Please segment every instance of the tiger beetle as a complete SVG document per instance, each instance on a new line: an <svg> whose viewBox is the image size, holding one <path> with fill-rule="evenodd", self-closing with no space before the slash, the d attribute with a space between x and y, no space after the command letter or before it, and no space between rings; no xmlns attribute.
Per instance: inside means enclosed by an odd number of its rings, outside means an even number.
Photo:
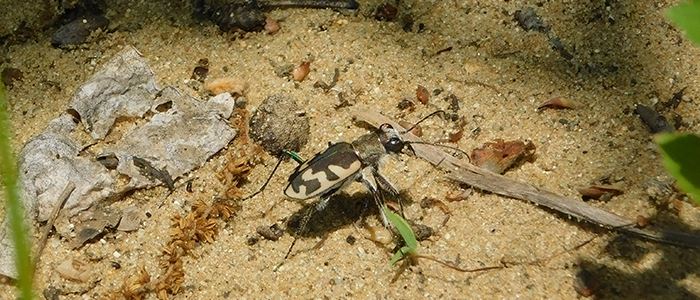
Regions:
<svg viewBox="0 0 700 300"><path fill-rule="evenodd" d="M285 151L285 153L300 164L289 177L284 193L287 197L297 200L307 200L312 198L321 197L316 207L316 211L321 211L327 206L330 197L354 181L361 182L371 193L379 210L382 222L385 227L389 227L390 223L384 213L384 191L393 197L397 197L400 192L379 171L380 161L389 154L398 154L408 145L410 149L410 143L401 139L401 134L411 131L414 127L428 118L445 111L438 110L432 113L422 119L412 127L403 132L399 132L389 124L382 124L377 130L361 136L352 142L329 143L329 148L317 154L310 160L304 161L294 152ZM280 159L265 183L260 189L242 200L250 199L263 190L280 164ZM311 212L303 218L299 231L302 232L310 218ZM297 240L296 236L285 257L288 258ZM403 204L399 201L402 215L403 213Z"/></svg>

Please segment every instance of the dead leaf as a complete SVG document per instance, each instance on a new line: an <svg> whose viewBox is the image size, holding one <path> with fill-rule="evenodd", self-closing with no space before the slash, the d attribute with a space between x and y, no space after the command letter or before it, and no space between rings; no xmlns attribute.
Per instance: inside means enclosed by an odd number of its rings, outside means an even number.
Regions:
<svg viewBox="0 0 700 300"><path fill-rule="evenodd" d="M584 200L591 199L606 201L610 200L614 196L623 194L623 191L615 187L606 185L590 185L592 186L577 189L582 196Z"/></svg>
<svg viewBox="0 0 700 300"><path fill-rule="evenodd" d="M133 231L138 229L140 224L140 211L137 207L131 206L123 210L122 214L121 219L117 228L117 230L124 231Z"/></svg>
<svg viewBox="0 0 700 300"><path fill-rule="evenodd" d="M87 266L84 262L77 260L73 259L69 259L64 261L59 265L55 269L61 277L71 280L81 282L87 282L90 277Z"/></svg>
<svg viewBox="0 0 700 300"><path fill-rule="evenodd" d="M515 165L520 161L534 159L535 147L533 143L529 141L525 142L521 141L503 141L501 138L494 141L485 143L481 148L473 149L471 156L471 160L473 164L499 174L503 174L508 169Z"/></svg>
<svg viewBox="0 0 700 300"><path fill-rule="evenodd" d="M85 212L80 216L84 220L76 225L76 229L77 235L71 243L71 248L78 248L80 247L89 241L95 238L104 232L106 228L113 228L118 224L122 214L102 208L95 208Z"/></svg>

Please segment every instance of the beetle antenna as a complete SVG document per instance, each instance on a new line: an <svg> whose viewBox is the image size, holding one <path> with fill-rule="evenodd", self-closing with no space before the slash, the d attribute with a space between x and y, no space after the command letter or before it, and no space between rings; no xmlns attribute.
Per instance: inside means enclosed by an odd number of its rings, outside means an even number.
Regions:
<svg viewBox="0 0 700 300"><path fill-rule="evenodd" d="M265 182L257 191L248 196L243 198L241 201L244 201L254 197L255 196L263 191L266 187L275 173L278 168L283 160L282 156L278 156L277 158L278 158L277 162L275 166Z"/></svg>
<svg viewBox="0 0 700 300"><path fill-rule="evenodd" d="M441 147L453 150L458 152L466 156L471 163L471 159L469 154L463 150L459 148L451 146L441 144L437 144L420 141L406 141L407 144L421 144L434 146Z"/></svg>
<svg viewBox="0 0 700 300"><path fill-rule="evenodd" d="M409 132L419 125L421 123L427 119L431 117L440 113L443 113L444 115L445 111L443 110L438 110L436 111L431 113L423 118L408 129L400 133L403 134Z"/></svg>

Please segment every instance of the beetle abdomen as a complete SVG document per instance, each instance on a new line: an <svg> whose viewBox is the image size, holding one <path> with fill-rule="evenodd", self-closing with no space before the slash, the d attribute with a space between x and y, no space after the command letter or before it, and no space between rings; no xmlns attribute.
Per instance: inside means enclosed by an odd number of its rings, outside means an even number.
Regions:
<svg viewBox="0 0 700 300"><path fill-rule="evenodd" d="M289 178L289 183L284 192L286 196L294 199L303 200L319 196L343 184L346 180L353 179L355 174L361 169L362 164L351 144L343 142L334 144L324 151L316 155L309 161L299 166Z"/></svg>

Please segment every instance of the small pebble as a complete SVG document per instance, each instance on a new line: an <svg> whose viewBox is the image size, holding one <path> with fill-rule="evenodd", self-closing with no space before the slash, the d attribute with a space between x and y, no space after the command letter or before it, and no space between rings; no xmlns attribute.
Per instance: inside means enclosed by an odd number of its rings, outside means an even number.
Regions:
<svg viewBox="0 0 700 300"><path fill-rule="evenodd" d="M356 238L353 236L352 235L348 235L346 238L346 242L351 245L354 245L356 241Z"/></svg>
<svg viewBox="0 0 700 300"><path fill-rule="evenodd" d="M64 49L69 48L85 43L90 35L93 31L100 28L105 29L109 24L109 20L103 16L99 15L89 15L74 20L62 26L52 35L51 44L55 47Z"/></svg>

